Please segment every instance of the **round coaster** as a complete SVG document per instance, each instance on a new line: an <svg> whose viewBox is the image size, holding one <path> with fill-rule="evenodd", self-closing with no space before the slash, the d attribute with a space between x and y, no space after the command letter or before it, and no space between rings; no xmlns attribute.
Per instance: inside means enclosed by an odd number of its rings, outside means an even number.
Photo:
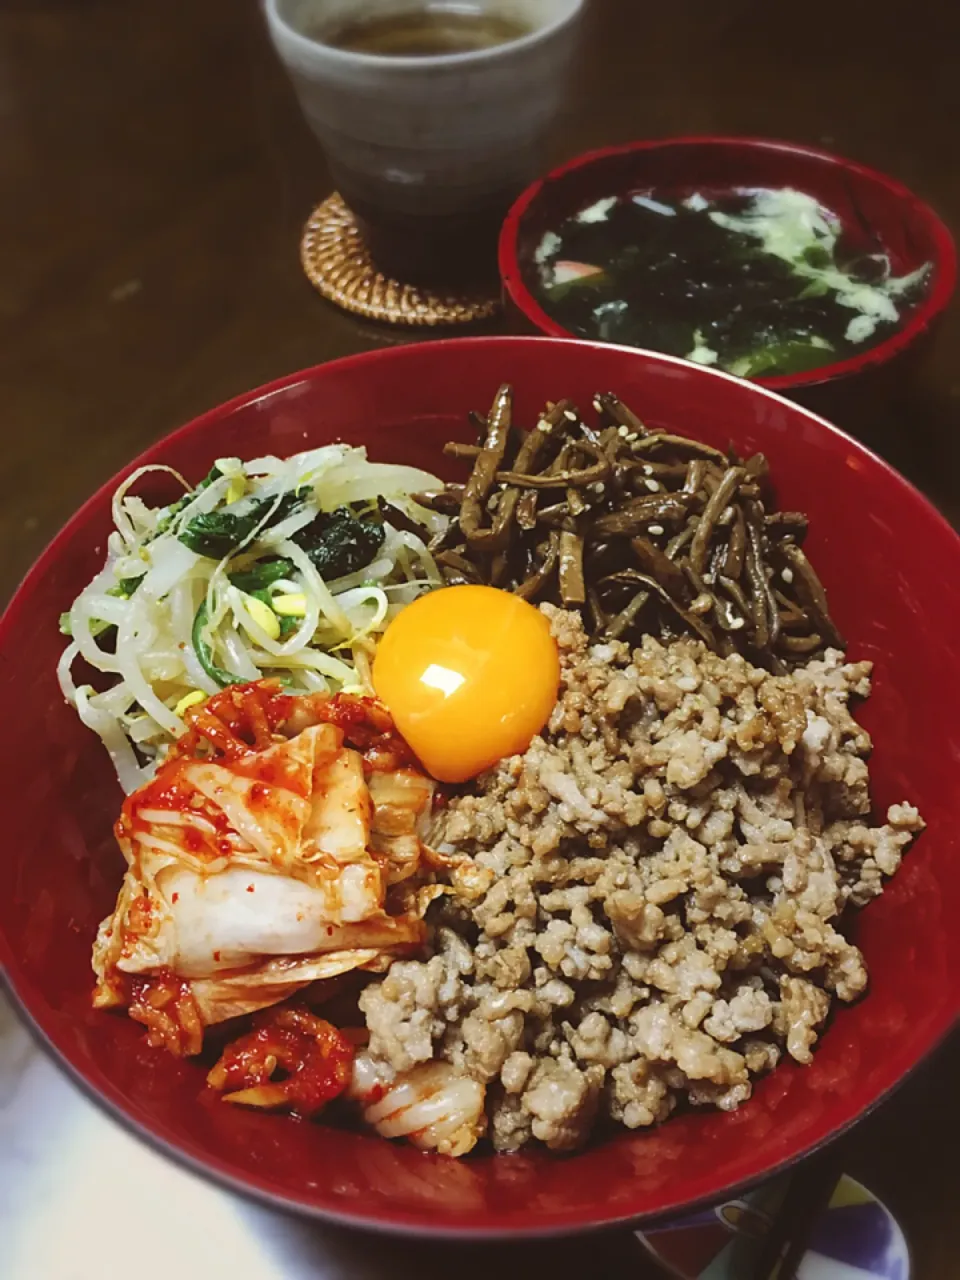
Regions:
<svg viewBox="0 0 960 1280"><path fill-rule="evenodd" d="M755 1271L764 1237L789 1186L790 1175L765 1184L751 1194L636 1236L656 1261L676 1280L741 1280ZM884 1204L860 1183L847 1176L841 1177L828 1206L811 1230L808 1250L796 1271L797 1280L910 1280L911 1271L908 1247L901 1228Z"/></svg>
<svg viewBox="0 0 960 1280"><path fill-rule="evenodd" d="M499 299L481 294L441 293L397 281L382 274L373 264L353 216L339 194L334 193L314 210L304 229L301 244L301 263L308 278L321 295L351 313L386 324L420 327L454 326L473 323L490 318L499 310Z"/></svg>

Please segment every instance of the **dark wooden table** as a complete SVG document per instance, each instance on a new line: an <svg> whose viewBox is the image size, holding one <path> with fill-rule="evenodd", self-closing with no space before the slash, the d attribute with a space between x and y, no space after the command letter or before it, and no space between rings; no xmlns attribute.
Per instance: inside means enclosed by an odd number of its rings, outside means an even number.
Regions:
<svg viewBox="0 0 960 1280"><path fill-rule="evenodd" d="M298 232L313 203L330 189L324 164L269 49L255 0L0 0L0 469L0 590L6 595L49 537L87 495L142 447L207 407L279 374L403 338L354 321L323 303L301 277L297 255ZM731 133L774 135L830 147L893 173L930 201L960 231L958 8L947 0L842 0L816 7L746 0L594 1L581 80L571 88L571 116L558 142L558 155L645 135ZM908 1232L920 1280L950 1280L960 1274L960 1179L954 1160L960 1133L960 1043L955 1042L849 1139L847 1168L887 1199ZM943 327L938 350L910 406L877 425L874 442L955 520L960 516L960 317L955 310ZM357 1275L483 1273L513 1275L549 1264L560 1275L644 1270L617 1237L489 1254L319 1234L318 1275L325 1249L354 1258Z"/></svg>

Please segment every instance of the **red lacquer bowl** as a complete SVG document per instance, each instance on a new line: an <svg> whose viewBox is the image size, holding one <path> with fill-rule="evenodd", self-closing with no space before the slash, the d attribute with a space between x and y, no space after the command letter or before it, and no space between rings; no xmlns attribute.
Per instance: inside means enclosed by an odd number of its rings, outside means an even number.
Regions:
<svg viewBox="0 0 960 1280"><path fill-rule="evenodd" d="M160 1149L222 1182L287 1208L347 1223L427 1234L502 1235L565 1232L626 1220L658 1218L721 1197L792 1162L846 1128L888 1094L952 1028L960 1001L960 853L957 671L960 664L960 539L909 484L864 448L798 406L749 383L665 357L608 346L545 339L479 338L395 348L341 360L283 380L214 410L156 445L133 464L163 461L198 479L219 455L287 454L337 439L366 444L372 457L442 469L440 446L450 437L469 438L465 412L488 405L500 380L516 385L519 421L531 422L547 398L572 397L586 408L596 391L614 389L651 424L769 456L782 505L810 512L810 554L820 568L853 654L876 662L876 691L862 718L878 739L873 766L877 807L908 798L919 805L930 825L886 894L863 913L855 928L872 972L872 991L859 1005L839 1011L809 1069L785 1065L759 1084L752 1100L734 1115L697 1111L563 1159L536 1153L451 1161L358 1133L233 1109L203 1093L203 1068L147 1048L140 1028L122 1016L90 1011L90 950L97 924L112 907L123 865L110 831L121 797L103 748L62 701L53 672L61 647L57 617L102 563L113 481L90 500L43 554L0 623L7 742L0 906L0 958L14 993L49 1047L97 1100Z"/></svg>
<svg viewBox="0 0 960 1280"><path fill-rule="evenodd" d="M760 384L790 395L872 372L921 349L955 290L957 271L956 247L948 229L929 206L896 180L853 161L823 151L786 142L745 138L696 137L642 141L592 152L577 157L529 187L514 204L501 230L499 263L505 306L519 328L552 336L574 336L544 310L530 288L534 254L544 233L600 197L653 187L668 191L719 194L741 187L792 187L814 196L841 219L845 232L864 249L876 249L875 236L889 255L895 275L912 271L928 261L934 266L928 291L899 329L882 342L851 358L798 374L755 379ZM816 403L828 403L822 394Z"/></svg>

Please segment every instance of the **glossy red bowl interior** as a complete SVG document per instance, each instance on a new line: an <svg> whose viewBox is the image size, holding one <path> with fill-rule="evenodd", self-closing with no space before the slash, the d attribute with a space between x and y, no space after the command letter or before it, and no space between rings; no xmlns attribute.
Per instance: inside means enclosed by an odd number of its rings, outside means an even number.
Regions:
<svg viewBox="0 0 960 1280"><path fill-rule="evenodd" d="M105 753L62 700L53 671L60 651L57 617L102 563L113 481L91 499L45 551L0 622L0 654L8 739L3 773L4 835L0 850L0 957L13 991L47 1043L96 1099L161 1149L232 1186L295 1210L356 1224L431 1234L559 1233L629 1219L660 1217L722 1196L793 1161L841 1131L881 1100L948 1033L960 1003L960 824L955 820L960 776L956 675L960 658L960 539L907 482L861 446L801 408L754 385L671 358L614 347L536 338L479 338L394 348L345 359L288 378L214 410L155 445L135 463L163 461L199 479L219 455L287 454L337 439L366 444L372 457L443 469L439 447L450 437L469 438L465 412L487 406L502 379L515 385L519 421L531 422L547 398L571 397L586 407L598 390L614 389L652 425L768 454L783 506L810 512L810 554L819 565L853 654L876 662L876 692L862 716L878 740L873 765L877 807L908 798L919 805L930 825L886 894L866 910L855 926L873 977L868 998L838 1013L809 1069L785 1065L759 1084L752 1100L737 1113L695 1112L561 1159L541 1153L451 1161L359 1133L234 1109L204 1094L202 1067L147 1048L139 1027L122 1016L90 1011L90 949L98 922L112 907L123 867L110 831L121 797Z"/></svg>
<svg viewBox="0 0 960 1280"><path fill-rule="evenodd" d="M933 210L899 182L879 172L824 151L785 142L745 138L694 137L643 141L586 153L561 166L520 194L503 225L499 245L499 266L506 310L528 330L552 336L574 336L545 311L530 288L534 254L545 232L597 199L623 192L653 188L680 193L720 194L743 187L792 187L813 196L837 215L852 242L872 251L877 237L890 257L895 274L910 272L927 262L934 264L929 290L896 333L855 357L801 373L756 379L759 384L787 393L875 370L922 343L949 302L956 285L957 253L951 234Z"/></svg>

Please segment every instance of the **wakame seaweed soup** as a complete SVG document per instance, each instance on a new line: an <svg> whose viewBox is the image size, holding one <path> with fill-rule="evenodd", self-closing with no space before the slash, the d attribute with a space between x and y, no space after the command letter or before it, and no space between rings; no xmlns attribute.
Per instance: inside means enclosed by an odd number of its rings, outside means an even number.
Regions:
<svg viewBox="0 0 960 1280"><path fill-rule="evenodd" d="M534 290L543 308L568 330L585 337L662 351L747 377L794 374L850 357L892 334L925 290L930 266L896 278L880 244L854 252L846 247L839 220L809 195L789 189L757 189L708 198L700 194L672 197L656 192L632 193L600 200L546 234L536 251Z"/></svg>

